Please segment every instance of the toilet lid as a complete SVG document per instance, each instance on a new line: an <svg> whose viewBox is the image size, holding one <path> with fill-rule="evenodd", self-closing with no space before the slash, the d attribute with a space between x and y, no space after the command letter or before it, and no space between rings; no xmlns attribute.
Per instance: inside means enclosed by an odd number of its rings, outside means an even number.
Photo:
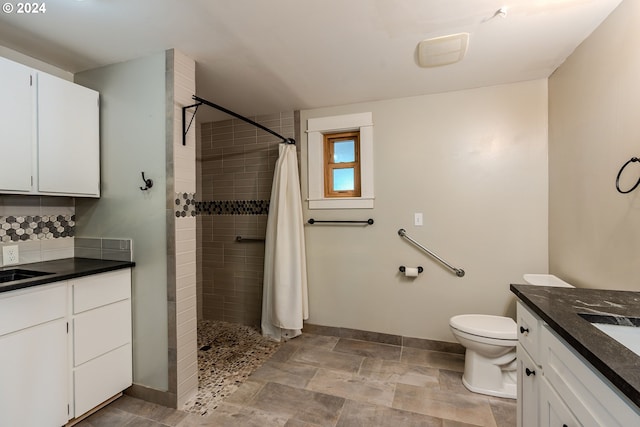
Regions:
<svg viewBox="0 0 640 427"><path fill-rule="evenodd" d="M472 314L454 316L450 320L451 327L470 334L489 338L517 340L517 325L513 319L507 317L488 315Z"/></svg>

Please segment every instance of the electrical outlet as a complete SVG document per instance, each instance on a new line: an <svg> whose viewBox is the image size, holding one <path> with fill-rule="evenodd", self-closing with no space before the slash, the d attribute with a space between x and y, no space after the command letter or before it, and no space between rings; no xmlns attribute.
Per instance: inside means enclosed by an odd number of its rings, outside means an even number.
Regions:
<svg viewBox="0 0 640 427"><path fill-rule="evenodd" d="M19 263L19 248L16 244L11 246L3 246L2 250L3 254L3 265L8 265L15 264Z"/></svg>

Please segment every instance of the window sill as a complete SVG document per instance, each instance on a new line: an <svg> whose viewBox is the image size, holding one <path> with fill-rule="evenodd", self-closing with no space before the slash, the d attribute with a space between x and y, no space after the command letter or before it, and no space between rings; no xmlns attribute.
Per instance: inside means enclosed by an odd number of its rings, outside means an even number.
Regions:
<svg viewBox="0 0 640 427"><path fill-rule="evenodd" d="M349 198L345 197L343 198L333 198L329 199L325 198L319 199L307 199L309 205L309 209L374 209L374 198L364 198L360 197L356 198Z"/></svg>

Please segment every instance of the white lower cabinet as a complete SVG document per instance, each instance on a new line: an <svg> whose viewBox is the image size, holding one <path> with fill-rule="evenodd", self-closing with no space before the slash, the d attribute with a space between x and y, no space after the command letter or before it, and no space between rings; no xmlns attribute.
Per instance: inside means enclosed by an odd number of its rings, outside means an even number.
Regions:
<svg viewBox="0 0 640 427"><path fill-rule="evenodd" d="M547 427L601 426L610 427L640 426L640 409L627 398L544 322L519 302L517 306L518 327L520 332L524 329L526 337L519 336L518 353L518 427L536 426Z"/></svg>
<svg viewBox="0 0 640 427"><path fill-rule="evenodd" d="M78 417L130 386L132 382L131 273L129 269L125 269L70 281L72 308L72 332L73 350L71 367L73 388L72 411L72 418Z"/></svg>
<svg viewBox="0 0 640 427"><path fill-rule="evenodd" d="M553 388L545 378L541 378L540 383L540 413L539 417L540 421L540 426L577 427L583 426L578 422L569 409Z"/></svg>
<svg viewBox="0 0 640 427"><path fill-rule="evenodd" d="M539 416L538 412L539 404L539 385L542 369L538 367L520 343L517 347L517 357L518 369L517 373L518 401L517 413L518 427L537 427L539 424Z"/></svg>
<svg viewBox="0 0 640 427"><path fill-rule="evenodd" d="M26 290L13 291L0 294L0 388L0 426L44 427L65 425L68 419L67 330L67 292L66 283L52 285L46 285L33 290Z"/></svg>
<svg viewBox="0 0 640 427"><path fill-rule="evenodd" d="M0 293L0 426L41 427L61 427L71 419L78 417L132 385L131 296L131 269L123 269L52 284Z"/></svg>

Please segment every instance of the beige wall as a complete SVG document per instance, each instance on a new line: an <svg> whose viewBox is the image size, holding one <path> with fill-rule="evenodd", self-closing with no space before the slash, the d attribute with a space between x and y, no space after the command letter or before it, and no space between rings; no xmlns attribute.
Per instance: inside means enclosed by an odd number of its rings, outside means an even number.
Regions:
<svg viewBox="0 0 640 427"><path fill-rule="evenodd" d="M567 60L549 79L549 124L550 192L549 231L550 271L567 281L581 287L640 290L640 281L637 271L640 249L640 189L625 195L618 193L615 188L615 179L620 167L631 157L640 156L640 51L637 46L640 35L640 1L625 0L609 17ZM625 171L624 187L629 188L640 176L640 165L636 163Z"/></svg>
<svg viewBox="0 0 640 427"><path fill-rule="evenodd" d="M547 80L529 82L448 93L313 110L300 111L303 132L308 118L372 111L374 124L375 208L358 210L309 210L304 206L304 218L327 219L375 219L373 227L306 225L310 310L310 323L454 342L448 327L449 316L465 313L513 314L514 297L509 290L509 283L521 283L524 272L547 272ZM398 236L398 228L405 228L408 234L466 272L464 279L457 277ZM399 265L424 267L424 273L412 280L399 275ZM306 136L302 134L302 177L303 197L307 197ZM424 227L413 226L413 212L424 213Z"/></svg>

